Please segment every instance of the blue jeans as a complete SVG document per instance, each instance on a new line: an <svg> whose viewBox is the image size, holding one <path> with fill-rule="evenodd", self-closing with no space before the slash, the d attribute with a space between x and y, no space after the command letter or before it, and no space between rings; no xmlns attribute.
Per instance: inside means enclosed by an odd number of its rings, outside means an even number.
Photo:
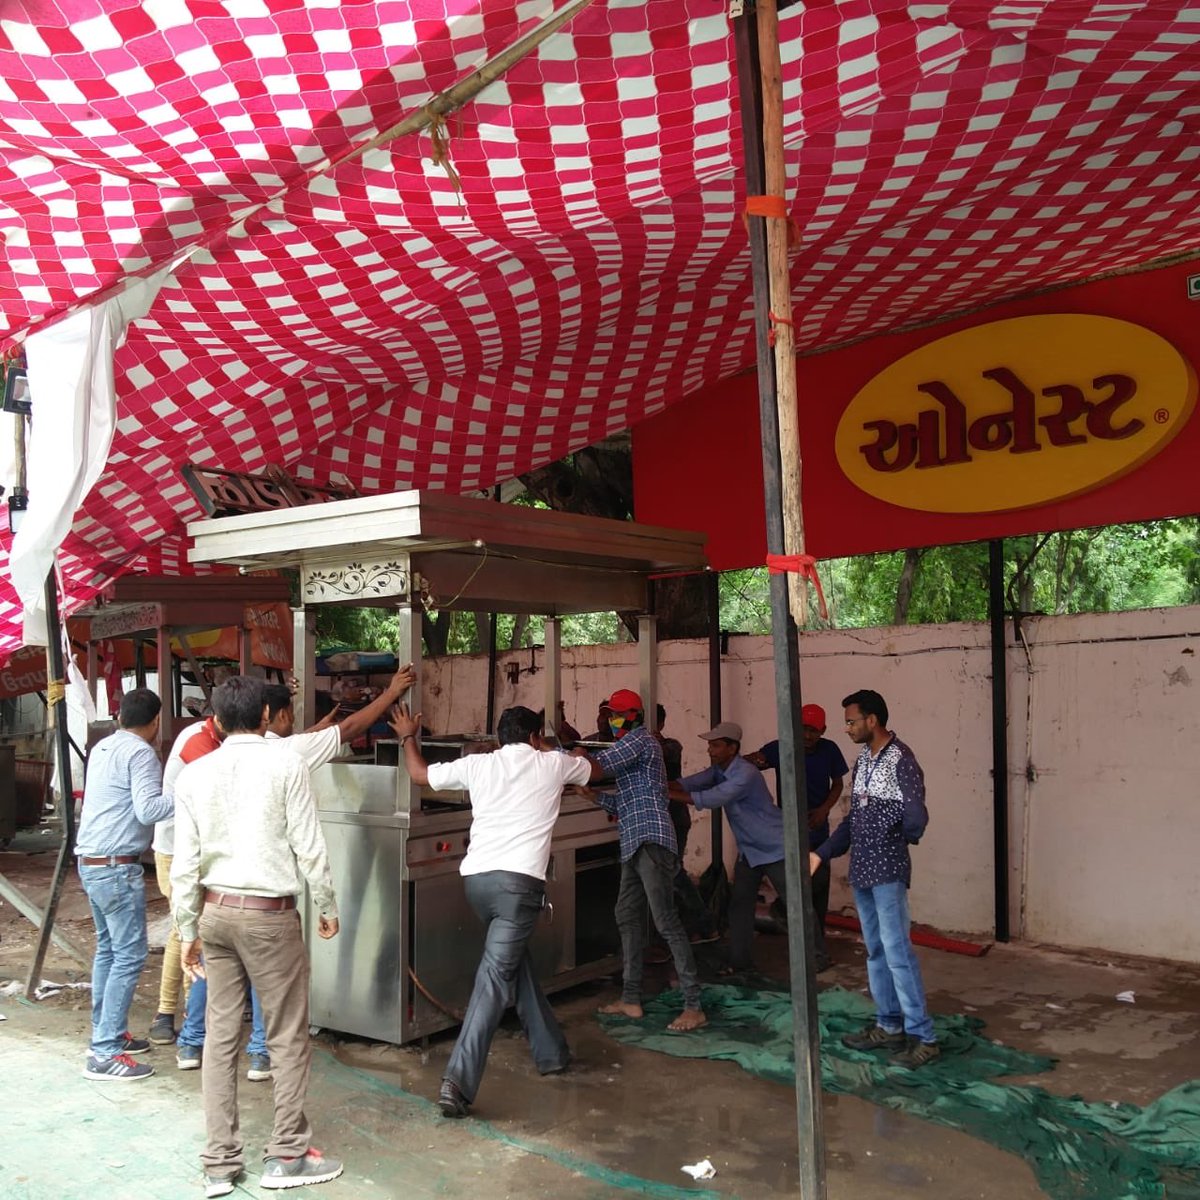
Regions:
<svg viewBox="0 0 1200 1200"><path fill-rule="evenodd" d="M490 871L463 877L467 901L486 928L484 948L459 1036L445 1071L445 1078L452 1080L469 1103L475 1100L492 1041L504 1012L515 1001L518 1016L528 1037L536 1067L544 1074L564 1068L571 1058L566 1040L538 983L527 946L544 907L544 883L534 877L507 871Z"/></svg>
<svg viewBox="0 0 1200 1200"><path fill-rule="evenodd" d="M866 950L869 987L877 1008L877 1025L888 1033L906 1032L910 1036L928 1044L936 1041L932 1020L928 1013L920 968L911 943L907 885L901 880L867 888L853 888Z"/></svg>
<svg viewBox="0 0 1200 1200"><path fill-rule="evenodd" d="M129 1028L128 1015L134 992L148 952L144 875L140 862L110 866L90 866L80 863L79 870L82 885L88 898L96 930L96 946L92 975L92 1019L91 1054L100 1059L107 1059L123 1052L125 1031Z"/></svg>
<svg viewBox="0 0 1200 1200"><path fill-rule="evenodd" d="M178 1037L178 1044L198 1049L204 1045L206 1026L207 980L202 978L193 983L188 994L184 1021ZM250 1037L246 1047L247 1054L254 1056L267 1054L264 1014L256 991L252 987L250 993L253 1017Z"/></svg>

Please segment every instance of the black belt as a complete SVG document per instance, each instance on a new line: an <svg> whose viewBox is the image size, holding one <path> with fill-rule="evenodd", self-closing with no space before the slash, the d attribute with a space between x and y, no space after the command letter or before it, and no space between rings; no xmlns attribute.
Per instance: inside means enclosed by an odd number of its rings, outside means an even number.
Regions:
<svg viewBox="0 0 1200 1200"><path fill-rule="evenodd" d="M293 896L284 896L268 897L253 895L237 894L206 890L205 895L205 902L218 906L257 910L280 911L295 909L297 899Z"/></svg>

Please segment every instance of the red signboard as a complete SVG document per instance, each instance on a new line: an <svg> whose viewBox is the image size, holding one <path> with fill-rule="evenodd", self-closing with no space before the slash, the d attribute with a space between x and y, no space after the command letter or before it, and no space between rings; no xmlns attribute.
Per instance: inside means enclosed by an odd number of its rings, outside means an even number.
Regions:
<svg viewBox="0 0 1200 1200"><path fill-rule="evenodd" d="M821 558L1192 514L1200 511L1200 419L1196 412L1197 368L1200 363L1200 301L1188 298L1188 277L1199 273L1194 263L1090 283L1010 303L919 331L881 337L798 362L797 379L803 465L802 490L808 551ZM718 570L760 565L766 554L756 376L749 374L716 384L633 429L636 516L641 522L708 531L710 561Z"/></svg>
<svg viewBox="0 0 1200 1200"><path fill-rule="evenodd" d="M14 653L7 663L0 671L0 699L9 699L22 695L47 690L47 662L45 647L23 647Z"/></svg>

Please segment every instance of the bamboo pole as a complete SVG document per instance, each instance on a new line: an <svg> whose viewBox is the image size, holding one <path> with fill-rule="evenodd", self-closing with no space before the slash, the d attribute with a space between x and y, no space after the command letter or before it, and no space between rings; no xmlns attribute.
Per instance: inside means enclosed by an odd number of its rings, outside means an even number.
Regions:
<svg viewBox="0 0 1200 1200"><path fill-rule="evenodd" d="M785 554L805 554L805 538L801 494L802 465L799 436L795 360L795 348L788 255L788 221L774 217L766 222L771 314L773 324L780 454L781 458ZM758 0L756 8L762 89L765 174L765 195L786 201L787 183L783 133L783 106L777 0ZM788 576L789 607L797 626L803 628L807 621L807 580L802 574Z"/></svg>

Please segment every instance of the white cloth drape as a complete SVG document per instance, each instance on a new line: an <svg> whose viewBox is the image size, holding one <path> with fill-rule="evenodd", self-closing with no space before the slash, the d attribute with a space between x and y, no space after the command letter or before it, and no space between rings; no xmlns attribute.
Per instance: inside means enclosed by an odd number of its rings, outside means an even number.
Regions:
<svg viewBox="0 0 1200 1200"><path fill-rule="evenodd" d="M9 568L13 586L24 608L24 642L29 645L46 645L48 638L44 588L57 551L69 531L77 511L105 467L116 424L113 357L132 321L146 314L172 268L165 268L104 302L74 314L48 328L31 333L24 343L33 413L27 456L28 510L12 544Z"/></svg>

